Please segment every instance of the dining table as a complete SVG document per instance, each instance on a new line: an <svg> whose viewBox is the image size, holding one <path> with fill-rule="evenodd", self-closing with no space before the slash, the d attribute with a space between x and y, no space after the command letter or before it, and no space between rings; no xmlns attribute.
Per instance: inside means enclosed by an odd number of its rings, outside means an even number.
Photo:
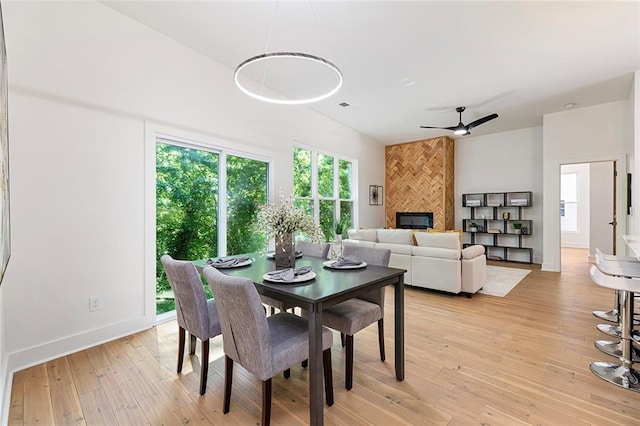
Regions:
<svg viewBox="0 0 640 426"><path fill-rule="evenodd" d="M252 262L243 266L219 270L231 276L247 278L254 283L258 292L263 295L280 300L291 306L300 307L308 312L309 360L309 404L311 425L322 425L324 420L322 344L322 334L323 310L334 305L386 286L394 286L394 350L395 372L397 381L403 381L405 376L404 327L404 269L370 265L359 268L345 269L334 269L329 260L304 255L296 260L295 267L310 266L316 277L300 282L272 282L264 279L266 273L276 270L275 261L264 254L254 253L239 256L249 257ZM200 271L207 266L206 259L193 261L195 265Z"/></svg>

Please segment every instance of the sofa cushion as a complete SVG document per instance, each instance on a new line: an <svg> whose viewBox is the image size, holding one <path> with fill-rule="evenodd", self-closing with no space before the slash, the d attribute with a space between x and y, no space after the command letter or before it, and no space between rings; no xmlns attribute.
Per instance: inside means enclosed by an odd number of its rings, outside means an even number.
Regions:
<svg viewBox="0 0 640 426"><path fill-rule="evenodd" d="M349 245L362 247L366 247L373 248L375 247L377 243L371 241L361 240L349 239L347 239L342 241L344 247L345 246Z"/></svg>
<svg viewBox="0 0 640 426"><path fill-rule="evenodd" d="M485 252L485 250L484 246L480 245L474 245L466 248L462 249L461 253L463 259L472 259L479 256L483 255Z"/></svg>
<svg viewBox="0 0 640 426"><path fill-rule="evenodd" d="M399 254L412 255L412 245L402 244L398 244L384 243L380 242L375 244L375 248L387 249L391 250L392 254Z"/></svg>
<svg viewBox="0 0 640 426"><path fill-rule="evenodd" d="M413 231L409 229L377 229L377 241L380 243L403 244L411 246L413 245Z"/></svg>
<svg viewBox="0 0 640 426"><path fill-rule="evenodd" d="M447 233L457 233L461 242L462 242L463 234L463 233L462 229L454 229L450 230L445 230L444 232ZM426 231L426 232L431 233L439 233L443 232L432 228L428 228Z"/></svg>
<svg viewBox="0 0 640 426"><path fill-rule="evenodd" d="M419 247L430 247L447 249L460 250L460 241L456 233L431 233L419 232L414 234Z"/></svg>
<svg viewBox="0 0 640 426"><path fill-rule="evenodd" d="M443 248L425 247L412 247L413 256L417 256L426 257L456 260L460 260L460 250Z"/></svg>
<svg viewBox="0 0 640 426"><path fill-rule="evenodd" d="M349 239L376 242L377 240L377 229L350 229L347 231Z"/></svg>

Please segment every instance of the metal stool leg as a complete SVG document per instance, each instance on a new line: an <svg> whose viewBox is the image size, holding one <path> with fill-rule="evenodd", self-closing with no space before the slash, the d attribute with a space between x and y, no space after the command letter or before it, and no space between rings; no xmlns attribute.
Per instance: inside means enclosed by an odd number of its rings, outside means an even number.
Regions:
<svg viewBox="0 0 640 426"><path fill-rule="evenodd" d="M618 386L638 392L640 392L640 383L637 372L633 368L631 335L633 323L633 292L619 290L621 301L621 310L620 312L621 322L620 326L621 330L622 357L621 358L622 364L617 364L605 362L595 362L590 365L591 371L597 376L609 382Z"/></svg>
<svg viewBox="0 0 640 426"><path fill-rule="evenodd" d="M607 311L593 311L593 315L603 320L611 322L618 323L619 321L619 311L620 307L619 294L619 290L614 290L614 306L611 310Z"/></svg>

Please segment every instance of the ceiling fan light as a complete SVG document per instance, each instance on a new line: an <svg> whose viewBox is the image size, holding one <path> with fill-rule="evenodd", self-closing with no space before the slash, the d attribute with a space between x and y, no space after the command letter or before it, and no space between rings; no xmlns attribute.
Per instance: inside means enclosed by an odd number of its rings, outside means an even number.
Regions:
<svg viewBox="0 0 640 426"><path fill-rule="evenodd" d="M457 135L465 135L469 133L465 128L460 128L455 130L454 129L454 134Z"/></svg>

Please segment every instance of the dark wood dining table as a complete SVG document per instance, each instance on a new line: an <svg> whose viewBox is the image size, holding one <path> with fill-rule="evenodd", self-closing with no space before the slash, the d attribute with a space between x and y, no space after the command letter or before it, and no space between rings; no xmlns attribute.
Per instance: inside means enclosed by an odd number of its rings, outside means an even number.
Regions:
<svg viewBox="0 0 640 426"><path fill-rule="evenodd" d="M296 260L296 267L310 265L317 276L313 280L297 283L272 283L263 279L263 275L276 269L275 262L263 255L249 254L254 262L248 266L220 270L228 275L247 278L254 282L259 293L285 302L290 305L299 307L308 311L309 341L309 383L310 425L323 425L323 398L322 329L322 313L323 309L374 290L390 285L394 285L394 326L395 348L394 352L396 379L403 382L405 376L404 363L404 274L407 270L394 268L370 265L360 269L330 269L323 265L324 259L304 256ZM199 260L194 263L199 270L206 266L205 260Z"/></svg>

